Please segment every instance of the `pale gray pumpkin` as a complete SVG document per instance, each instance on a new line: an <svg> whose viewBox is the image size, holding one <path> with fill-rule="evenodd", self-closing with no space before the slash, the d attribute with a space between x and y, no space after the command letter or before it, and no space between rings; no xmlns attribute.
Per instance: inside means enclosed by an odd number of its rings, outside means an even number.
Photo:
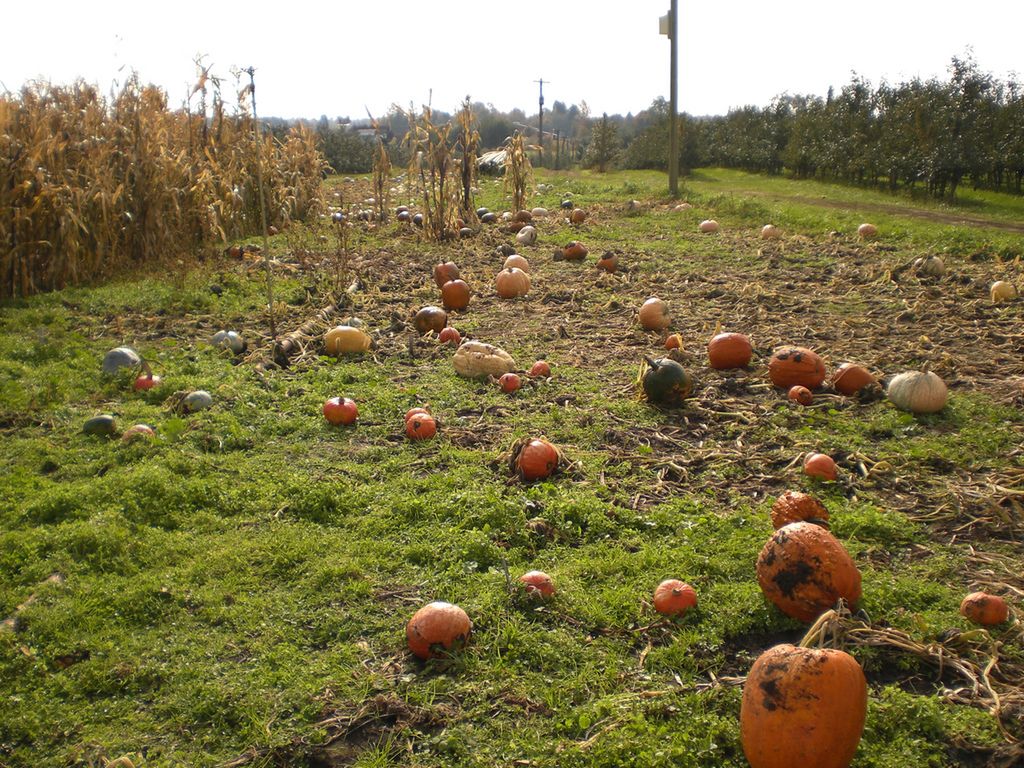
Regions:
<svg viewBox="0 0 1024 768"><path fill-rule="evenodd" d="M105 355L102 362L102 373L109 375L115 375L123 368L135 369L142 365L142 360L140 356L136 351L129 347L119 347L109 350Z"/></svg>
<svg viewBox="0 0 1024 768"><path fill-rule="evenodd" d="M940 376L926 369L921 371L904 372L894 377L887 386L887 396L897 408L916 414L925 414L938 412L945 406L948 394L947 388Z"/></svg>

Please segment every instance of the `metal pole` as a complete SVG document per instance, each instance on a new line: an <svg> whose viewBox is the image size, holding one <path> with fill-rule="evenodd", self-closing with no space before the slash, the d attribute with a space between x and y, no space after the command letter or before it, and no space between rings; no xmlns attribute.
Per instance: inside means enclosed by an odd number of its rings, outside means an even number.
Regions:
<svg viewBox="0 0 1024 768"><path fill-rule="evenodd" d="M670 119L669 128L670 132L669 153L669 187L670 195L674 198L678 197L678 154L679 156L677 121L678 104L677 99L677 34L678 30L677 19L678 15L677 0L671 0L669 19L669 33L671 53L670 58Z"/></svg>
<svg viewBox="0 0 1024 768"><path fill-rule="evenodd" d="M543 88L544 81L542 78L537 81L539 84L539 146L541 161L543 161L543 139L544 135L543 128L543 109L544 105Z"/></svg>

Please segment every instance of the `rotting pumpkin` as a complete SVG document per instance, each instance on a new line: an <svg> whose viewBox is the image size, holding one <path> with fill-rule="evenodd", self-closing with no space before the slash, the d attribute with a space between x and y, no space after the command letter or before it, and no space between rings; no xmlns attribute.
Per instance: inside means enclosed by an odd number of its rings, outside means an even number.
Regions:
<svg viewBox="0 0 1024 768"><path fill-rule="evenodd" d="M644 399L650 403L670 407L680 406L683 400L692 394L694 382L681 364L669 358L645 359L639 377Z"/></svg>
<svg viewBox="0 0 1024 768"><path fill-rule="evenodd" d="M812 350L797 346L784 346L776 349L771 356L768 366L769 378L775 386L786 389L799 385L812 390L817 389L825 379L826 371L824 362L820 356Z"/></svg>
<svg viewBox="0 0 1024 768"><path fill-rule="evenodd" d="M758 582L765 596L789 617L809 623L829 609L841 598L854 607L861 598L861 575L854 562L838 540L822 527L809 522L795 522L778 529L767 542L759 555L756 567Z"/></svg>

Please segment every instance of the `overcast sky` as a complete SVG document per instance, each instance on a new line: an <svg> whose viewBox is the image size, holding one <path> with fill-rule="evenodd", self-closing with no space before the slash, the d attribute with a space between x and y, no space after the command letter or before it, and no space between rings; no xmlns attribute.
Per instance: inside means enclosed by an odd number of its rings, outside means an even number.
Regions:
<svg viewBox="0 0 1024 768"><path fill-rule="evenodd" d="M167 90L172 105L181 105L194 81L198 55L233 89L232 67L256 67L258 112L264 116L299 117L380 115L393 103L419 106L431 98L435 108L453 112L465 95L503 110L519 107L536 114L538 86L534 81L543 77L546 104L587 102L593 114L638 112L669 92L669 41L658 34L658 18L668 10L670 0L469 2L465 0L342 0L300 3L140 2L53 2L7 2L2 13L6 33L0 47L0 84L13 91L35 77L63 84L80 77L106 91L132 71ZM680 110L696 115L721 114L733 106L764 105L781 92L824 94L830 85L843 86L855 71L873 82L944 76L951 58L972 51L981 69L1003 79L1024 70L1024 0L860 0L856 3L824 0L680 0Z"/></svg>

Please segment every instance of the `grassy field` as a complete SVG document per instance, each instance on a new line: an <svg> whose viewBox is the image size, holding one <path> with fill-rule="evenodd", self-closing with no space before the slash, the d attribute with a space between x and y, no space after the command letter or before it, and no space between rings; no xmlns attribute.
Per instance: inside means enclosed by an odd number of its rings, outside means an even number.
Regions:
<svg viewBox="0 0 1024 768"><path fill-rule="evenodd" d="M758 553L772 530L767 510L783 489L805 489L823 500L864 577L863 617L875 635L903 631L915 646L849 642L871 689L867 724L854 767L1009 765L1023 755L1024 648L1019 617L989 633L975 631L957 612L963 595L981 587L1023 604L1024 378L1021 301L992 305L987 287L996 278L1024 287L1022 235L996 225L1020 222L1021 200L973 193L962 208L925 207L875 193L715 170L684 181L691 211L674 211L661 173L537 174L553 191L530 199L553 213L539 222L540 244L520 249L533 268L533 290L521 301L499 301L492 285L510 235L492 227L457 243L431 245L400 224L355 227L350 240L361 285L339 317L359 316L376 339L372 354L336 362L313 344L287 370L256 365L267 356L265 288L258 262L223 259L180 274L143 275L92 288L70 289L0 306L0 589L0 666L0 766L104 766L122 756L137 766L744 766L738 724L742 676L765 647L799 640L806 628L765 602L753 573ZM851 359L889 376L927 363L951 385L950 404L938 415L914 418L884 401L859 402L824 390L810 407L795 406L769 385L762 362L784 342L811 346L833 367ZM463 334L505 347L522 368L546 358L554 374L511 395L455 375L448 348L411 330L412 312L439 299L430 267L454 259L476 295L452 322ZM293 331L324 305L336 251L335 231L326 223L276 235L280 328ZM634 311L651 294L668 301L697 390L685 408L668 412L638 402L634 382L642 357L663 354L661 337L639 330ZM416 608L436 598L461 604L475 623L471 645L453 658L422 663L406 651L404 625ZM519 438L544 434L578 464L553 480L526 485L511 477L500 456ZM99 373L103 352L122 343L138 348L165 384L144 394ZM751 334L757 355L749 371L715 372L706 365L705 344L717 326ZM677 622L660 622L649 604L654 586L672 576L697 587L699 607ZM82 422L101 412L157 426L157 440L126 443L83 435ZM559 592L549 604L530 602L514 586L516 576L535 567L551 573ZM414 444L403 437L403 412L425 403L440 420L436 439ZM799 458L809 450L829 452L842 468L839 482L823 483L800 473ZM989 682L1000 694L1000 711L947 662L958 658L982 668L996 655ZM319 410L334 394L355 398L361 412L357 427L331 428ZM170 412L172 393L196 388L213 393L213 408L188 417ZM222 327L241 330L250 342L250 357L233 358L207 341ZM933 252L946 258L945 278L918 278L909 265ZM592 254L582 266L553 260L552 249L582 239ZM591 215L576 228L555 212L567 193ZM592 266L604 250L616 250L626 271L606 276ZM330 183L348 202L368 195L369 180ZM504 210L501 184L484 180L478 203ZM859 242L855 227L868 218L880 227L877 241ZM778 244L757 238L768 220L787 234ZM699 235L697 223L712 216L723 225L719 235ZM996 224L956 224L964 216Z"/></svg>

